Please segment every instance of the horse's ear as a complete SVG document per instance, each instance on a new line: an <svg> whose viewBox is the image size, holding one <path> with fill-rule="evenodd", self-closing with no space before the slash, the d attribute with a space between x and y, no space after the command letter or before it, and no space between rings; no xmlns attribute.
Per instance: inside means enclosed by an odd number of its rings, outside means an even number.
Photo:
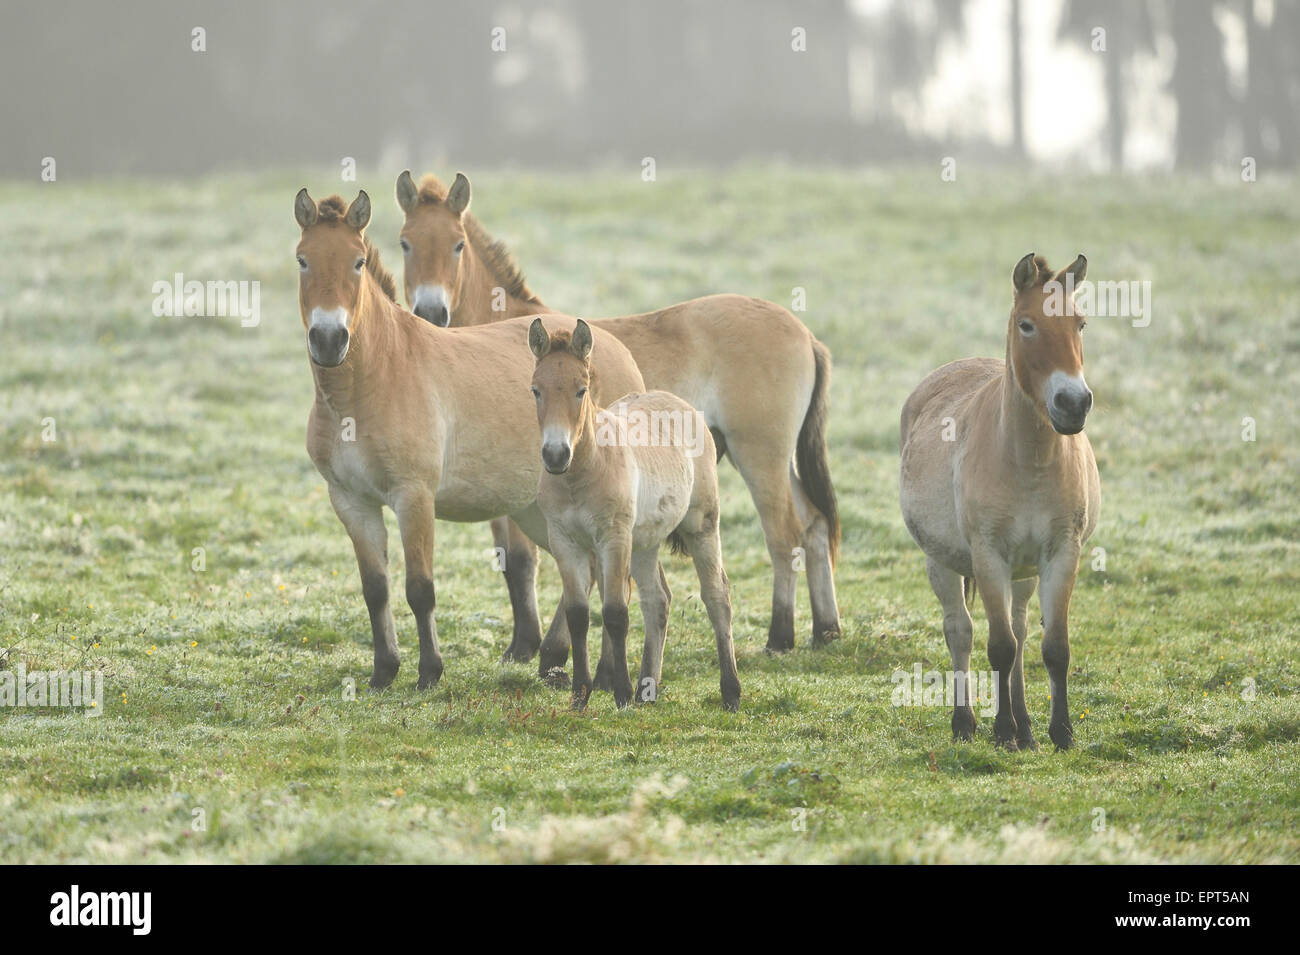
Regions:
<svg viewBox="0 0 1300 955"><path fill-rule="evenodd" d="M1084 281L1087 271L1087 259L1080 253L1074 262L1069 266L1062 270L1060 274L1063 279L1067 274L1073 277L1073 287L1077 287L1080 283Z"/></svg>
<svg viewBox="0 0 1300 955"><path fill-rule="evenodd" d="M418 205L419 199L418 189L409 170L404 170L399 176L396 183L396 197L400 208L408 214Z"/></svg>
<svg viewBox="0 0 1300 955"><path fill-rule="evenodd" d="M371 215L371 204L367 193L362 189L348 208L345 218L347 224L358 231L363 230L369 222Z"/></svg>
<svg viewBox="0 0 1300 955"><path fill-rule="evenodd" d="M471 189L469 179L462 173L458 172L454 182L448 192L446 199L446 207L456 215L460 215L469 208L471 197Z"/></svg>
<svg viewBox="0 0 1300 955"><path fill-rule="evenodd" d="M1030 252L1023 257L1017 264L1013 272L1013 282L1017 292L1021 292L1030 287L1036 282L1037 274L1036 253Z"/></svg>
<svg viewBox="0 0 1300 955"><path fill-rule="evenodd" d="M550 340L541 318L535 318L529 328L529 342L530 350L539 361L548 354L550 346Z"/></svg>
<svg viewBox="0 0 1300 955"><path fill-rule="evenodd" d="M318 216L318 210L316 202L310 197L305 186L298 193L295 199L294 210L296 220L301 228L305 229L316 223Z"/></svg>
<svg viewBox="0 0 1300 955"><path fill-rule="evenodd" d="M570 343L570 350L575 356L584 361L589 358L593 345L591 329L584 320L578 318Z"/></svg>

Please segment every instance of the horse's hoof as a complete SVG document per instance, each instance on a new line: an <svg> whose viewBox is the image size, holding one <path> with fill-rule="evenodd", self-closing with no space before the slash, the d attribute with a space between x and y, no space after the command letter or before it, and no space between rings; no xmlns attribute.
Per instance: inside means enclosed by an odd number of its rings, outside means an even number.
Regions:
<svg viewBox="0 0 1300 955"><path fill-rule="evenodd" d="M578 711L584 711L590 698L591 688L591 684L575 684L573 688L572 701L571 705L573 710Z"/></svg>
<svg viewBox="0 0 1300 955"><path fill-rule="evenodd" d="M740 708L740 696L737 694L733 696L724 695L722 702L724 710L731 712L738 712Z"/></svg>
<svg viewBox="0 0 1300 955"><path fill-rule="evenodd" d="M959 742L968 742L973 739L976 725L974 713L970 709L955 711L952 720L953 740Z"/></svg>
<svg viewBox="0 0 1300 955"><path fill-rule="evenodd" d="M1016 752L1018 749L1017 739L1013 736L1009 737L999 737L995 736L995 746L1008 752Z"/></svg>
<svg viewBox="0 0 1300 955"><path fill-rule="evenodd" d="M765 648L769 654L778 654L788 652L794 649L795 643L792 634L789 638L773 635L770 636Z"/></svg>
<svg viewBox="0 0 1300 955"><path fill-rule="evenodd" d="M1053 723L1049 728L1049 735L1057 750L1062 751L1070 749L1073 745L1074 737L1072 726L1068 721L1061 723Z"/></svg>
<svg viewBox="0 0 1300 955"><path fill-rule="evenodd" d="M531 660L537 651L538 647L518 646L513 642L502 655L502 663L509 663L514 662L525 663Z"/></svg>
<svg viewBox="0 0 1300 955"><path fill-rule="evenodd" d="M376 664L368 685L373 689L380 690L385 689L392 684L398 672L399 664L396 660L390 663Z"/></svg>
<svg viewBox="0 0 1300 955"><path fill-rule="evenodd" d="M426 690L431 689L437 685L443 673L443 668L440 663L434 668L422 669L419 675L417 686L417 690Z"/></svg>
<svg viewBox="0 0 1300 955"><path fill-rule="evenodd" d="M1024 733L1016 735L1017 748L1021 751L1035 751L1039 749L1039 745L1032 733Z"/></svg>
<svg viewBox="0 0 1300 955"><path fill-rule="evenodd" d="M570 685L570 679L566 670L560 666L555 666L544 672L541 676L542 681L548 686L555 689L567 689Z"/></svg>
<svg viewBox="0 0 1300 955"><path fill-rule="evenodd" d="M824 628L814 628L812 643L813 648L822 648L841 638L842 634L838 622L832 626L828 626Z"/></svg>

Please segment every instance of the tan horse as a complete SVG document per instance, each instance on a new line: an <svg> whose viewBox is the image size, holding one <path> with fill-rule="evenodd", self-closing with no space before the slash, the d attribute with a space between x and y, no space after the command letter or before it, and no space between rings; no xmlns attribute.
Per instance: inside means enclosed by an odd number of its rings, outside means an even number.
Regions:
<svg viewBox="0 0 1300 955"><path fill-rule="evenodd" d="M381 508L386 505L396 513L406 564L406 596L419 629L419 688L434 686L443 671L434 616L435 593L432 575L435 518L456 521L483 521L509 515L545 547L545 522L535 504L541 450L528 390L534 366L527 348L528 321L519 320L478 328L443 329L421 320L394 302L395 286L363 232L370 216L370 201L363 191L349 207L336 195L316 204L303 188L295 199L295 216L303 234L296 250L300 274L300 306L315 385L315 400L308 423L307 451L329 486L331 503L353 542L375 642L372 687L389 686L398 671L399 655L389 597L387 534ZM630 354L614 337L598 331L600 380L611 390L605 400L645 387ZM571 330L574 321L557 315L551 322L553 331Z"/></svg>
<svg viewBox="0 0 1300 955"><path fill-rule="evenodd" d="M830 352L790 312L772 303L735 295L714 295L642 315L589 320L592 326L617 336L633 354L649 388L671 392L701 411L713 433L719 454L730 457L747 484L760 518L775 576L768 649L785 650L795 646L794 611L798 566L806 566L812 611L814 644L831 640L841 632L833 574L841 530L826 456L827 395L831 366ZM435 324L477 325L550 311L529 288L504 247L490 239L469 211L470 183L460 173L449 190L430 175L417 186L407 171L397 179L397 199L406 216L401 234L407 299L415 313ZM542 647L541 670L565 663L567 648L552 629ZM511 654L526 660L536 647L512 644ZM521 556L517 564L535 577L535 569ZM524 543L510 538L511 555Z"/></svg>
<svg viewBox="0 0 1300 955"><path fill-rule="evenodd" d="M1074 741L1066 694L1069 659L1068 614L1081 548L1097 525L1100 501L1099 477L1090 443L1082 432L1093 398L1083 376L1082 331L1086 323L1060 291L1084 280L1087 262L1083 256L1055 275L1042 258L1030 253L1013 269L1014 300L1007 332L1006 360L975 358L952 362L931 373L908 398L901 415L901 507L908 529L927 557L928 579L944 610L944 632L956 678L957 698L952 723L954 738L971 739L975 722L968 691L973 624L964 598L972 581L982 598L989 623L989 656L999 691L994 728L995 742L1010 749L1036 748L1025 701L1023 666L1029 601L1041 577L1040 599L1044 629L1042 652L1051 685L1050 737L1060 750Z"/></svg>
<svg viewBox="0 0 1300 955"><path fill-rule="evenodd" d="M665 539L692 556L700 582L701 595L715 632L724 707L733 711L739 707L740 687L732 641L729 587L721 556L715 446L697 410L667 392L625 395L614 409L601 409L591 392L593 335L587 323L579 319L572 334L548 334L540 317L530 327L529 344L537 362L532 381L545 471L539 480L538 503L547 520L549 542L563 579L563 600L573 651L573 705L584 708L592 690L586 647L593 556L597 567L613 694L620 708L633 698L626 657L628 577L636 580L646 632L638 690L643 701L653 701L658 694L671 598L657 553Z"/></svg>

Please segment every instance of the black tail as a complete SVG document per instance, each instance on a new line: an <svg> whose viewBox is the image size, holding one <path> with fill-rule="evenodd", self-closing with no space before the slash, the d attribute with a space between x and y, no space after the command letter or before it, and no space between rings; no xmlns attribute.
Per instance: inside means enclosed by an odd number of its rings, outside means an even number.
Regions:
<svg viewBox="0 0 1300 955"><path fill-rule="evenodd" d="M841 529L836 497L829 470L826 439L826 430L828 415L828 394L831 366L831 354L825 346L814 338L812 343L815 365L815 379L812 397L799 433L796 449L796 464L800 483L807 497L826 519L828 526L830 555L833 568L837 562L841 537Z"/></svg>
<svg viewBox="0 0 1300 955"><path fill-rule="evenodd" d="M681 556L688 555L688 551L685 545L685 542L678 530L673 530L669 535L667 539L671 553Z"/></svg>

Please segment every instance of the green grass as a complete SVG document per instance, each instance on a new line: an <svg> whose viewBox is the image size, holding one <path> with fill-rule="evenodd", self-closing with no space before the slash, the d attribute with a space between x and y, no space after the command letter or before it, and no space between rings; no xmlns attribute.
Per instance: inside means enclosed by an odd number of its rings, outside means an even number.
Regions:
<svg viewBox="0 0 1300 955"><path fill-rule="evenodd" d="M397 606L404 667L390 691L369 692L369 627L349 544L303 447L312 387L297 308L292 201L303 175L232 176L189 183L0 184L5 262L0 288L0 668L102 670L107 694L102 718L62 710L0 709L0 858L12 862L315 861L1297 861L1300 590L1300 371L1300 219L1293 180L1244 184L966 172L954 184L910 171L802 171L766 166L718 172L536 176L489 170L475 176L474 210L511 245L546 302L580 315L629 313L724 289L790 302L792 287L807 289L806 322L835 354L831 443L845 530L838 580L845 638L825 650L809 649L806 591L800 588L799 649L778 659L764 654L770 581L761 534L742 482L724 468L724 549L733 586L743 711L721 710L710 631L687 562L667 562L675 599L660 703L617 713L606 693L579 716L527 666L497 663L509 637L509 608L484 526L440 524L436 568L445 678L433 692L416 692L414 624ZM986 717L973 743L953 745L946 708L892 708L890 674L917 664L947 670L940 612L897 509L897 413L908 392L932 366L967 354L1001 355L1014 262L1032 249L1059 266L1084 251L1094 279L1151 279L1156 310L1149 328L1098 317L1087 330L1087 374L1098 404L1088 426L1102 472L1104 573L1083 566L1072 612L1074 751L1009 754L994 750ZM260 279L262 322L152 316L152 283L180 272L190 279ZM393 170L365 178L377 206L370 234L397 263ZM1030 711L1045 741L1048 690L1034 631L1027 666ZM540 577L544 612L558 599L558 576L548 560ZM976 618L976 666L986 667L983 614ZM335 187L324 171L305 179L319 198ZM1240 439L1244 416L1257 421L1257 441ZM44 418L54 418L57 441L42 440Z"/></svg>

